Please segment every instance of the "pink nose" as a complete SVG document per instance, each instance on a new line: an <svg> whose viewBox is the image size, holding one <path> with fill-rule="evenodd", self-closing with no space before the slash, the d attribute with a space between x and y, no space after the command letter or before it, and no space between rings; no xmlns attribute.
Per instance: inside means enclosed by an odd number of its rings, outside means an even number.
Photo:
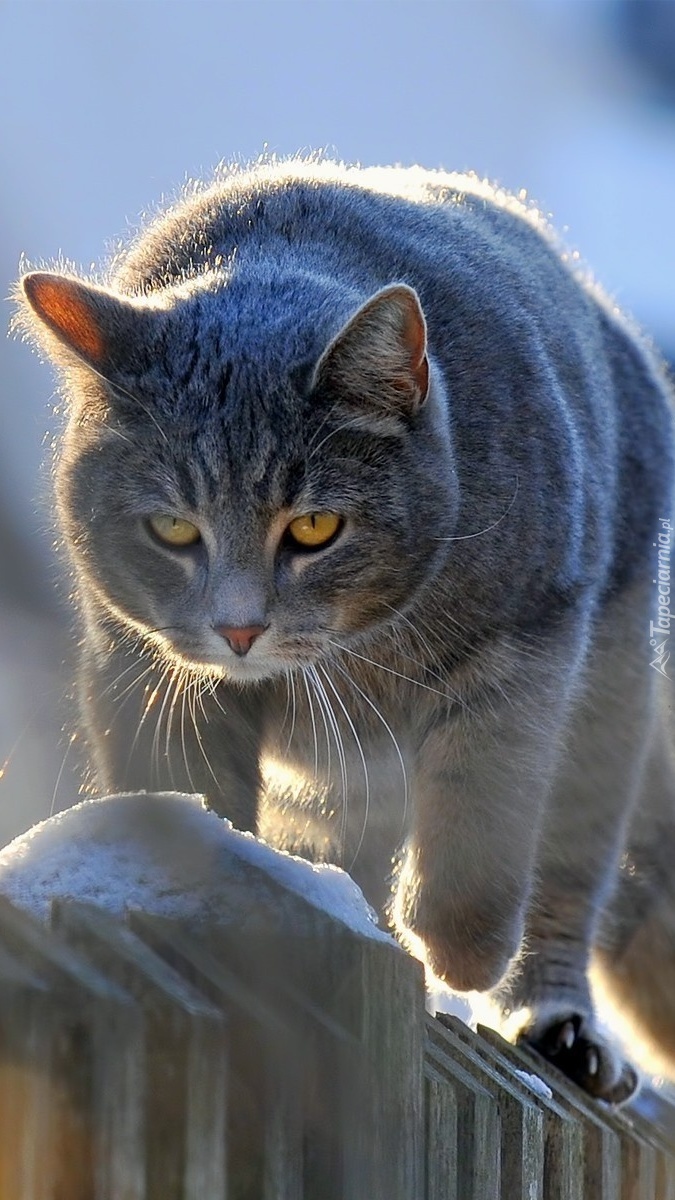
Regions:
<svg viewBox="0 0 675 1200"><path fill-rule="evenodd" d="M235 627L219 626L216 630L228 643L235 654L242 656L246 655L254 642L265 630L268 626L256 625L242 627Z"/></svg>

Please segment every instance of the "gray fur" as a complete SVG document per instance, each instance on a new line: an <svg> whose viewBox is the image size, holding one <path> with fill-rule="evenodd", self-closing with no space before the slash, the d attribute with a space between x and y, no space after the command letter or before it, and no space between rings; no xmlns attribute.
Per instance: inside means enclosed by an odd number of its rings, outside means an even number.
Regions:
<svg viewBox="0 0 675 1200"><path fill-rule="evenodd" d="M21 319L57 362L72 406L56 467L59 518L74 568L83 629L80 705L97 790L176 787L204 791L217 811L296 848L341 858L379 901L392 854L405 842L392 913L404 936L421 938L433 968L457 989L497 989L504 1011L528 1010L522 1033L594 1092L618 1101L631 1091L635 1077L596 1032L586 968L606 912L602 945L617 947L627 918L608 908L663 719L660 676L649 668L656 530L672 513L673 423L669 385L658 362L601 291L576 271L537 212L473 179L415 170L367 170L293 161L237 171L183 199L119 255L90 309L105 348L92 359L39 312L29 290ZM345 528L319 553L292 554L282 536L294 515L325 509L342 515ZM198 524L203 544L180 554L153 543L142 520L166 512ZM236 658L215 628L268 624L245 658ZM429 371L412 363L404 323L418 337L426 327ZM673 826L671 767L665 781L669 832ZM296 773L274 779L270 761ZM674 1007L659 1019L675 1029Z"/></svg>

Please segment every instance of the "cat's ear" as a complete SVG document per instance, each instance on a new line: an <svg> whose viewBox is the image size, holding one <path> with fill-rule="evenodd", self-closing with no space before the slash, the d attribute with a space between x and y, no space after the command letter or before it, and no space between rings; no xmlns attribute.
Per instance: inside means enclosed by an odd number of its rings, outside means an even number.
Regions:
<svg viewBox="0 0 675 1200"><path fill-rule="evenodd" d="M96 286L68 276L44 272L34 272L24 276L21 281L23 295L33 315L61 346L104 375L130 354L138 336L138 325L145 315L133 302Z"/></svg>
<svg viewBox="0 0 675 1200"><path fill-rule="evenodd" d="M315 386L333 385L350 398L360 398L384 410L413 415L425 401L429 386L429 367L427 353L426 323L417 293L407 285L395 284L383 289L365 303L347 323L330 344L318 363L315 375Z"/></svg>

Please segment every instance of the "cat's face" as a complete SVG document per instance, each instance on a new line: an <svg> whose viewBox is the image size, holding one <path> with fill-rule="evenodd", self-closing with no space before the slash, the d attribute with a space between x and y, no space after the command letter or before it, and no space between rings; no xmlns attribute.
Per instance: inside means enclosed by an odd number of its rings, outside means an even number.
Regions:
<svg viewBox="0 0 675 1200"><path fill-rule="evenodd" d="M405 610L433 571L452 528L454 506L446 437L420 387L413 403L397 375L388 400L367 404L363 396L376 385L367 377L355 395L359 351L353 331L346 354L343 333L320 359L282 370L245 357L229 358L204 329L180 349L186 321L165 318L162 337L172 353L138 352L126 369L116 368L114 386L79 372L88 395L72 419L57 470L57 490L62 523L82 583L104 607L151 642L168 658L243 682L268 678L330 654ZM417 379L426 377L418 350Z"/></svg>

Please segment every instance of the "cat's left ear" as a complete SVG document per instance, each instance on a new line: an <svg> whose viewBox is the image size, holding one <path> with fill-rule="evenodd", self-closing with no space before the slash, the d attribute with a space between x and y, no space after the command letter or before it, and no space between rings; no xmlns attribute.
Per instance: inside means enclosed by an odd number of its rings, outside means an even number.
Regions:
<svg viewBox="0 0 675 1200"><path fill-rule="evenodd" d="M320 359L315 372L315 386L332 385L351 400L360 399L386 411L410 416L419 410L426 398L429 387L426 324L417 293L408 285L396 284L383 289L365 303L347 323L330 344Z"/></svg>
<svg viewBox="0 0 675 1200"><path fill-rule="evenodd" d="M42 332L47 334L47 349L53 358L61 359L63 349L104 375L132 356L142 326L152 319L150 313L130 300L74 277L46 272L34 272L24 276L20 282L23 295L33 316L39 319Z"/></svg>

